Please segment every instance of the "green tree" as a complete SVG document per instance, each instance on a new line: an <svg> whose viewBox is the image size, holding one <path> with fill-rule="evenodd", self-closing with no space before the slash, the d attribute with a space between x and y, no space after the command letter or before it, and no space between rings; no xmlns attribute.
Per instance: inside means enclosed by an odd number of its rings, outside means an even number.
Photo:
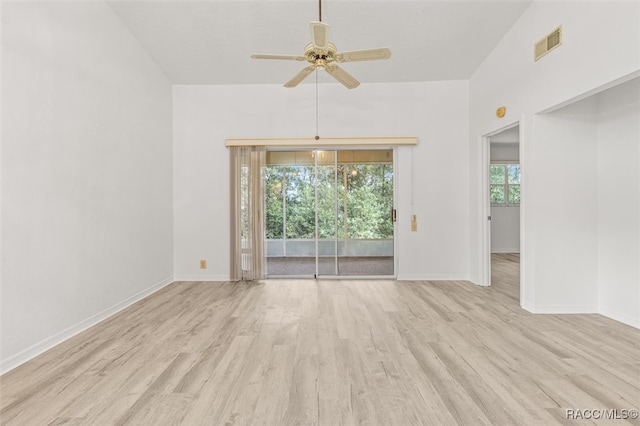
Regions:
<svg viewBox="0 0 640 426"><path fill-rule="evenodd" d="M347 220L348 238L357 238L374 239L389 238L393 236L393 224L391 220L391 211L393 204L393 177L391 164L355 164L349 166L347 172L348 189L347 194Z"/></svg>
<svg viewBox="0 0 640 426"><path fill-rule="evenodd" d="M339 164L337 169L332 165L319 165L316 171L313 166L268 166L265 171L266 227L266 237L272 239L283 238L283 221L286 213L286 239L314 239L316 234L316 206L318 223L317 234L319 239L342 238L383 239L393 237L393 224L389 218L393 204L393 174L392 163L382 164Z"/></svg>
<svg viewBox="0 0 640 426"><path fill-rule="evenodd" d="M284 171L282 167L276 166L269 166L265 168L265 186L266 222L266 239L279 239L283 238L283 179Z"/></svg>

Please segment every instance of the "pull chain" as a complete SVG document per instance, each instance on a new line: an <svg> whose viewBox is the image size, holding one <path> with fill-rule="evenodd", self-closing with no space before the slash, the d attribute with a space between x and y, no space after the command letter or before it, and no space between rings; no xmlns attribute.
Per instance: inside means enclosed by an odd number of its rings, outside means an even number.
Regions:
<svg viewBox="0 0 640 426"><path fill-rule="evenodd" d="M319 107L318 84L318 70L316 67L315 74L315 80L316 91L315 95L316 99L316 133L315 140L319 140ZM322 22L322 0L319 0L319 21Z"/></svg>

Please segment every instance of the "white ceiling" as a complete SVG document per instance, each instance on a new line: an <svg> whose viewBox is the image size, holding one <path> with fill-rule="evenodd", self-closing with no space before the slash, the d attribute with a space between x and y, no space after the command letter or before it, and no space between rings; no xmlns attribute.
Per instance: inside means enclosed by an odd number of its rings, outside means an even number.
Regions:
<svg viewBox="0 0 640 426"><path fill-rule="evenodd" d="M310 41L309 22L318 19L318 3L314 0L294 0L276 1L266 0L148 1L109 1L112 9L174 84L258 84L285 83L307 64L291 61L256 60L249 58L252 53L302 54L305 46ZM322 4L322 21L330 25L330 38L340 51L387 47L392 50L392 57L386 61L342 64L342 67L362 82L402 82L468 79L481 63L529 5L531 0L473 1L339 0L324 0ZM321 72L320 82L334 81ZM316 81L312 76L306 82Z"/></svg>

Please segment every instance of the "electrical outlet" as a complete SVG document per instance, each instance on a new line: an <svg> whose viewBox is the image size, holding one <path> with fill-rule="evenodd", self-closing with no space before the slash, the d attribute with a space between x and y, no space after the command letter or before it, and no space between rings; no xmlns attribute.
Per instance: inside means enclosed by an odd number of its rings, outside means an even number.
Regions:
<svg viewBox="0 0 640 426"><path fill-rule="evenodd" d="M207 261L205 260L200 260L200 269L206 269L207 267Z"/></svg>
<svg viewBox="0 0 640 426"><path fill-rule="evenodd" d="M416 232L417 230L417 214L416 216L415 214L411 216L411 230L412 232Z"/></svg>

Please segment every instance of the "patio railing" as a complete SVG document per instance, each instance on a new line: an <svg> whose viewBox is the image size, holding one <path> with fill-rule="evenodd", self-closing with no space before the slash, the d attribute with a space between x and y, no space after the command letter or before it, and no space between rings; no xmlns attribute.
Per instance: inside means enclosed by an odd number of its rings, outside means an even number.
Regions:
<svg viewBox="0 0 640 426"><path fill-rule="evenodd" d="M337 255L348 257L387 256L393 256L393 239L337 239ZM266 248L267 252L267 257L304 257L315 256L316 252L316 244L315 240L297 239L268 239ZM332 256L336 254L336 239L323 239L318 241L318 256Z"/></svg>

